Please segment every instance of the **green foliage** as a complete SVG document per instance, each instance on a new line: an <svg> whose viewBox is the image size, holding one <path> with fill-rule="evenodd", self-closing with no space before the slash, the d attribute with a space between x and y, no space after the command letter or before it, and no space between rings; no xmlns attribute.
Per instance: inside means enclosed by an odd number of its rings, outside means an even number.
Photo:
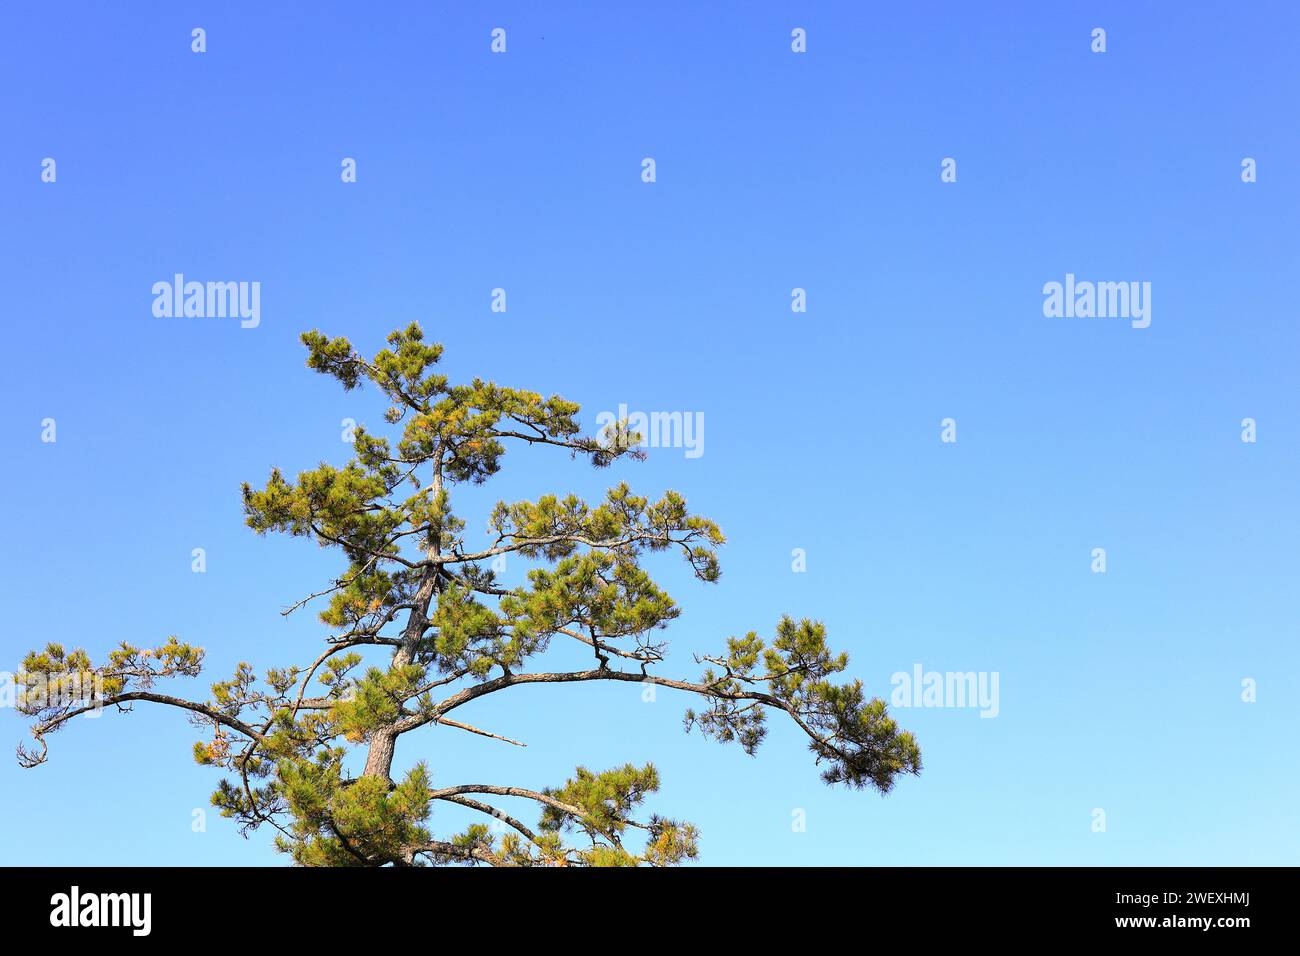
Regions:
<svg viewBox="0 0 1300 956"><path fill-rule="evenodd" d="M499 503L490 517L490 525L500 540L515 539L533 542L517 549L522 557L556 560L572 554L592 542L602 542L609 552L630 558L675 547L681 550L699 578L713 583L720 574L715 548L726 540L716 523L688 512L685 499L671 490L657 503L633 494L625 482L609 490L606 501L593 509L574 494L561 499L550 494L534 502Z"/></svg>
<svg viewBox="0 0 1300 956"><path fill-rule="evenodd" d="M392 724L401 715L403 702L414 696L426 673L425 668L417 665L393 666L388 672L372 666L362 679L357 681L349 698L337 700L332 706L332 715L344 737L352 743L368 740L375 731Z"/></svg>
<svg viewBox="0 0 1300 956"><path fill-rule="evenodd" d="M598 633L607 640L628 637L662 627L680 613L672 599L640 568L630 560L604 552L591 552L559 560L553 571L540 568L529 572L530 587L502 598L501 607L516 626L534 634L551 633L575 623Z"/></svg>
<svg viewBox="0 0 1300 956"><path fill-rule="evenodd" d="M493 667L509 668L518 665L524 657L524 649L509 632L502 617L475 596L472 588L453 583L439 594L431 622L436 633L434 646L440 668L445 672L467 672L478 678L486 677Z"/></svg>
<svg viewBox="0 0 1300 956"><path fill-rule="evenodd" d="M153 648L140 648L124 642L109 653L104 665L94 666L86 651L77 648L68 653L60 644L50 643L41 651L30 651L14 681L22 691L17 702L19 711L46 721L75 708L102 703L110 697L133 690L151 687L156 680L179 676L192 676L200 672L203 650L183 643L173 636L165 643Z"/></svg>
<svg viewBox="0 0 1300 956"><path fill-rule="evenodd" d="M547 795L578 810L580 814L561 810L550 804L545 806L539 826L546 833L577 831L590 842L590 848L577 851L581 861L594 866L674 865L698 856L698 832L693 825L654 817L646 824L633 824L631 814L651 794L660 789L657 769L649 763L639 768L629 764L596 774L582 767L561 787L545 791ZM646 832L645 846L639 854L625 847L624 841L628 826L635 826Z"/></svg>
<svg viewBox="0 0 1300 956"><path fill-rule="evenodd" d="M426 844L431 837L423 824L430 811L430 791L428 773L423 763L412 768L400 784L390 788L388 780L374 776L343 780L340 771L341 749L322 751L315 761L296 759L282 761L278 767L279 786L293 818L291 833L277 838L277 847L291 855L297 864L311 866L373 866L406 861L412 847Z"/></svg>
<svg viewBox="0 0 1300 956"><path fill-rule="evenodd" d="M920 771L916 742L889 718L883 700L866 698L860 682L835 683L848 658L831 651L820 623L782 618L770 646L754 633L730 640L697 684L652 675L666 649L654 636L680 615L679 606L641 564L647 556L666 552L684 560L699 581L717 582L722 531L672 490L653 500L620 482L591 503L572 493L495 505L477 542L451 506L456 486L486 482L499 471L508 452L524 446L559 449L602 468L623 457L644 458L626 422L615 422L596 438L582 436L577 403L476 378L457 385L436 369L443 354L414 324L389 334L386 347L367 360L346 339L306 332L307 366L353 390L368 382L385 397L387 436L359 426L346 464L321 463L290 480L276 467L262 487L242 486L245 521L257 534L282 533L340 552L343 560L319 616L330 632L325 648L304 663L258 672L243 662L201 702L153 692L155 681L198 675L204 651L176 640L146 650L123 644L96 666L86 652L53 645L27 655L17 682L26 690L19 707L33 718L41 752L19 751L28 766L45 760L45 737L85 708L147 701L181 707L205 736L193 745L194 760L225 772L211 802L245 831L269 824L277 829L276 845L301 865L410 865L424 862L532 866L673 865L697 858L699 833L692 824L638 814L660 783L655 767L627 765L596 773L581 767L559 788L538 792L501 787L432 789L423 763L392 780L392 748L409 732L434 722L506 740L447 716L454 707L525 681L650 680L704 698L706 709L686 712L687 727L754 753L766 734L766 714L784 712L805 733L825 781L888 791L899 774ZM427 827L432 805L445 800L501 818L509 833L477 824L445 840L433 840ZM584 644L595 661L579 674L528 673L555 641ZM541 804L537 831L479 798L489 794ZM530 563L524 584L500 587L492 564L502 555ZM359 777L343 762L353 746L369 744L373 761Z"/></svg>
<svg viewBox="0 0 1300 956"><path fill-rule="evenodd" d="M369 564L362 565L354 563L340 580L342 584L331 597L327 607L319 615L322 622L340 629L359 628L376 615L393 608L405 594L405 575L400 572L391 574L383 570L372 570Z"/></svg>
<svg viewBox="0 0 1300 956"><path fill-rule="evenodd" d="M704 713L687 710L686 728L697 727L706 735L724 742L736 741L752 755L765 735L765 713L755 701L738 698L750 684L763 683L771 697L807 731L818 763L829 763L822 776L828 784L843 783L855 788L872 786L884 793L891 789L898 773L920 773L920 752L911 733L900 731L881 699L866 700L860 681L835 685L826 678L845 669L849 658L843 653L834 656L827 647L824 624L806 620L797 623L787 616L778 624L777 635L770 648L753 632L741 639L729 638L727 657L709 659L723 670L707 669L701 681L719 694Z"/></svg>
<svg viewBox="0 0 1300 956"><path fill-rule="evenodd" d="M354 564L363 564L376 555L394 557L399 553L390 537L404 519L400 509L379 504L391 491L397 477L369 472L356 461L341 470L323 463L315 470L301 473L296 484L287 481L278 469L273 470L265 488L255 492L247 483L242 487L247 524L257 532L278 531L297 536L315 535L322 545L334 544L342 548Z"/></svg>

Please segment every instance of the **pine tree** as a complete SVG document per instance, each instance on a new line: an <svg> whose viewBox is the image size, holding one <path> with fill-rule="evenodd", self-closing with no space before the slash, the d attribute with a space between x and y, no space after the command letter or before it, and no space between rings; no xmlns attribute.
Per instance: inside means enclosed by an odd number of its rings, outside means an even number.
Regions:
<svg viewBox="0 0 1300 956"><path fill-rule="evenodd" d="M290 481L276 468L262 488L242 487L248 526L308 538L341 552L347 564L331 586L286 610L328 597L319 618L330 631L311 662L258 674L244 662L202 702L153 691L158 680L198 675L204 651L173 638L157 648L122 645L96 666L86 652L53 645L27 655L18 678L21 710L34 718L35 748L19 748L19 761L33 767L48 757L46 737L91 708L149 702L185 709L213 738L194 745L195 760L226 771L211 801L246 832L264 825L276 828L276 846L301 865L670 865L698 857L698 830L688 823L640 813L660 782L654 765L575 770L562 785L537 791L508 785L436 785L423 762L393 778L396 744L432 724L517 743L458 719L465 704L521 685L613 681L648 684L696 696L701 709L686 711L686 728L754 753L765 736L767 713L785 714L802 731L827 783L888 792L898 774L920 772L920 754L911 734L899 730L880 699L866 699L860 681L834 683L848 656L831 652L821 623L782 618L770 642L753 633L731 638L695 681L659 676L667 645L654 638L680 611L640 565L647 552L677 553L701 582L717 581L723 533L672 490L654 502L620 483L594 505L574 495L498 504L488 519L488 540L472 548L450 498L455 487L488 481L511 447L550 446L605 468L617 459L644 457L626 420L583 438L574 402L476 380L455 386L435 370L442 353L414 324L387 337L389 346L367 361L344 339L306 332L307 365L352 389L371 382L391 403L384 416L397 441L358 428L353 459L342 469L324 463ZM500 837L484 824L436 839L428 827L435 802L456 804L495 818L511 831ZM535 666L554 641L584 644L591 668L551 672ZM530 561L527 585L501 587L491 563L503 554ZM494 797L522 798L535 804L541 816L532 827L487 801Z"/></svg>

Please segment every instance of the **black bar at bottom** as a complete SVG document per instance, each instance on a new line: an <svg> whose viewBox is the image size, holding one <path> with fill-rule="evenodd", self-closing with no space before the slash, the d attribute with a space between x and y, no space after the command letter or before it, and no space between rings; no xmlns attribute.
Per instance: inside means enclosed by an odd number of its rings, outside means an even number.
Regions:
<svg viewBox="0 0 1300 956"><path fill-rule="evenodd" d="M685 868L673 870L467 870L463 869L309 870L286 868L87 868L8 868L0 912L8 932L92 942L109 937L130 946L148 941L187 942L209 937L256 948L255 940L338 945L353 941L372 943L405 937L432 942L465 934L537 940L558 932L582 946L615 931L629 943L642 933L665 941L707 938L713 925L716 940L762 942L772 932L845 934L876 944L885 939L967 938L984 942L1041 938L1042 934L1166 940L1176 946L1197 938L1220 945L1286 930L1283 903L1297 873L1286 868Z"/></svg>

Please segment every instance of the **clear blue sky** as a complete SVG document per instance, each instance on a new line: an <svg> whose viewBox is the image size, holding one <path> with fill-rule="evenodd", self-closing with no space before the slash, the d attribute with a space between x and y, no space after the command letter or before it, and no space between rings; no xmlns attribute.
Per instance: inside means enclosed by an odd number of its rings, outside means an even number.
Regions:
<svg viewBox="0 0 1300 956"><path fill-rule="evenodd" d="M1300 696L1296 230L1300 181L1294 4L976 4L744 3L292 4L10 4L0 34L0 252L9 361L3 380L5 668L51 639L101 655L119 641L160 642L172 632L209 650L206 675L174 692L201 695L241 659L262 667L309 661L323 632L309 611L285 621L278 609L325 584L340 559L302 540L257 537L241 525L239 482L347 459L340 419L382 424L375 392L348 393L304 368L298 333L314 326L374 350L389 329L417 319L446 348L446 371L573 398L588 422L616 407L703 412L705 454L668 449L602 473L547 452L513 453L498 480L455 501L476 536L492 502L571 490L590 495L623 478L647 494L675 487L728 533L721 583L705 587L664 562L652 566L683 607L664 674L685 677L732 632L770 631L781 613L821 618L871 692L888 696L895 671L989 671L1001 676L997 719L964 708L896 711L921 742L926 768L886 797L824 788L797 732L778 721L757 759L680 730L685 700L667 692L645 705L635 685L500 693L461 715L528 744L525 751L440 727L402 739L397 767L426 758L438 783L559 784L575 765L655 760L665 783L653 809L698 823L704 861L716 864L1248 864L1296 862ZM29 772L0 759L0 840L8 863L284 863L260 833L247 842L213 812L203 834L190 829L219 775L191 762L195 732L177 712L145 706L53 735L50 763ZM262 323L153 317L151 284L179 272L196 279L260 281ZM1042 285L1065 277L1152 282L1152 323L1043 317ZM6 748L26 738L25 721L0 711ZM439 808L433 827L446 833L466 818ZM489 31L507 29L507 54L489 53ZM358 183L340 183L341 158L357 159ZM808 313L791 313L791 288L807 288ZM939 182L942 158L958 160L958 182ZM508 313L489 311L492 288L507 289ZM190 573L192 548L206 548L208 573ZM1242 157L1258 160L1258 183L1241 182ZM807 29L808 53L790 52L792 28ZM957 444L939 442L944 417L957 419ZM193 27L207 29L207 53L189 51ZM57 159L57 183L40 182L42 158ZM1089 52L1095 26L1107 29L1107 53ZM807 573L791 573L791 549L807 550ZM1242 418L1258 421L1258 442L1241 442ZM40 442L45 417L57 419L57 444ZM1090 572L1095 547L1107 549L1107 574ZM640 182L645 156L657 160L657 183ZM1257 703L1241 702L1242 679L1258 681Z"/></svg>

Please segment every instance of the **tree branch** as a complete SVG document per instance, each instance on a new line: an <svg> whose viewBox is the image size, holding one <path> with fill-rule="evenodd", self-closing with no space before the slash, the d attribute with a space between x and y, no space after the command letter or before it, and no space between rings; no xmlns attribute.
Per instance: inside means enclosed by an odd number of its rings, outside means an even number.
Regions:
<svg viewBox="0 0 1300 956"><path fill-rule="evenodd" d="M508 674L467 688L447 698L428 711L401 719L393 727L394 733L400 735L438 719L444 714L477 698L515 685L534 683L563 683L608 680L653 684L681 690L716 699L757 701L773 708L786 712L809 737L843 760L850 761L852 757L812 730L793 706L771 694L755 691L730 692L722 691L711 685L694 683L638 673L632 673L602 667L578 672Z"/></svg>
<svg viewBox="0 0 1300 956"><path fill-rule="evenodd" d="M20 745L18 751L20 764L29 768L44 762L48 752L48 746L43 738L48 734L55 731L74 717L110 706L142 701L164 704L192 711L239 732L251 739L260 742L265 740L263 734L237 718L231 717L205 704L171 696L147 691L133 691L113 695L95 703L74 709L41 722L33 728L33 735L43 748L40 754L26 750Z"/></svg>
<svg viewBox="0 0 1300 956"><path fill-rule="evenodd" d="M582 809L545 794L521 788L481 784L466 784L433 790L430 794L431 799L444 799L465 794L488 794L520 797L534 800L581 819L586 818L586 813Z"/></svg>
<svg viewBox="0 0 1300 956"><path fill-rule="evenodd" d="M435 722L438 724L447 725L468 731L472 733L499 740L521 747L526 747L527 745L521 742L503 736L488 732L474 726L456 721L443 717L438 717Z"/></svg>
<svg viewBox="0 0 1300 956"><path fill-rule="evenodd" d="M535 833L520 821L493 806L471 798L453 795L438 798L444 801L459 804L479 811L501 820L515 829L522 834L531 842L536 845L541 846L539 839Z"/></svg>

